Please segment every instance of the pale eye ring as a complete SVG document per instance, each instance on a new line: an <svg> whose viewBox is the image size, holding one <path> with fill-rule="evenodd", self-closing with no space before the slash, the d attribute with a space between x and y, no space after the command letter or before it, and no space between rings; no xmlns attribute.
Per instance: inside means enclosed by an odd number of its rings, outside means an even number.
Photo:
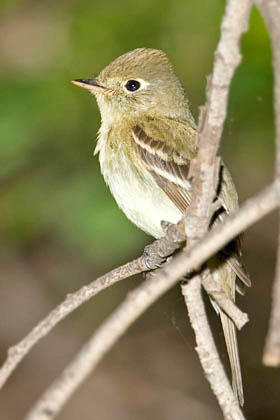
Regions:
<svg viewBox="0 0 280 420"><path fill-rule="evenodd" d="M141 83L139 81L135 80L128 80L125 85L125 88L129 91L133 92L137 90L141 87Z"/></svg>

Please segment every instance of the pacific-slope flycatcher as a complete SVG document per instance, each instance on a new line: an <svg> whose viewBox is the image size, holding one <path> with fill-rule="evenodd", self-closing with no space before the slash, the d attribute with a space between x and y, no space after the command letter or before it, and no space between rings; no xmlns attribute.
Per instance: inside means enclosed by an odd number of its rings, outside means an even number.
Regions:
<svg viewBox="0 0 280 420"><path fill-rule="evenodd" d="M188 177L190 162L198 154L195 141L197 130L185 93L167 57L162 51L151 49L140 48L119 57L104 69L96 79L78 79L72 82L90 91L96 98L101 114L102 122L95 154L99 152L99 159L103 176L118 204L130 220L143 230L156 238L163 236L161 221L178 223L191 200L191 187ZM242 290L241 285L236 283L236 274L245 285L250 285L250 281L241 264L239 242L235 241L231 244L209 264L213 276L217 278L226 294L235 300L235 289ZM235 327L231 319L214 304L220 315L232 371L232 385L241 405L243 404L243 390ZM219 196L222 206L217 215L217 220L221 219L225 213L230 213L238 209L238 200L236 190L228 170L222 165Z"/></svg>

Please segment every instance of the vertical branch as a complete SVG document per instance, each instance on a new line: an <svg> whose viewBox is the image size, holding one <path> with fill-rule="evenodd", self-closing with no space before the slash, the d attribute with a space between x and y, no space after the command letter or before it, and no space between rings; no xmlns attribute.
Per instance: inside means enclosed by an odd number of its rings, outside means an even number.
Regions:
<svg viewBox="0 0 280 420"><path fill-rule="evenodd" d="M274 105L276 134L276 160L275 177L280 179L280 2L276 0L257 0L257 4L266 22L269 34L271 39L273 59L274 79ZM280 229L279 227L278 240L278 245L276 269L274 284L272 294L272 308L270 322L264 350L263 363L268 366L280 366ZM279 215L279 223L280 221L280 213Z"/></svg>
<svg viewBox="0 0 280 420"><path fill-rule="evenodd" d="M226 420L245 420L238 402L234 395L230 384L222 366L213 337L205 313L204 303L201 295L200 278L199 276L195 276L187 285L182 286L182 291L189 314L190 321L195 331L196 341L197 345L196 350L205 374L216 397L221 407Z"/></svg>
<svg viewBox="0 0 280 420"><path fill-rule="evenodd" d="M230 84L235 70L241 59L239 44L243 32L247 29L250 11L254 0L228 0L226 10L221 27L221 36L215 54L213 73L208 80L206 105L201 109L199 126L198 141L199 150L197 158L191 168L191 173L193 180L193 192L191 204L185 216L186 234L189 244L193 244L207 232L212 214L212 204L215 197L220 163L217 154L227 110L227 101ZM207 378L224 414L224 418L228 420L244 419L242 412L232 390L217 351L210 328L201 294L201 279L198 275L188 283L182 286L182 290L188 310L191 323L195 333L199 358Z"/></svg>
<svg viewBox="0 0 280 420"><path fill-rule="evenodd" d="M227 110L227 102L230 84L235 70L241 60L241 55L239 49L239 43L243 32L247 31L249 15L254 0L229 0L227 6L221 27L221 36L215 54L213 73L208 79L208 84L206 94L206 105L201 109L199 126L198 139L199 150L197 158L192 166L191 170L194 181L193 198L189 208L187 220L194 217L197 219L197 223L188 229L188 236L199 237L203 236L208 228L211 215L211 204L216 194L216 182L219 163L217 160L217 154Z"/></svg>

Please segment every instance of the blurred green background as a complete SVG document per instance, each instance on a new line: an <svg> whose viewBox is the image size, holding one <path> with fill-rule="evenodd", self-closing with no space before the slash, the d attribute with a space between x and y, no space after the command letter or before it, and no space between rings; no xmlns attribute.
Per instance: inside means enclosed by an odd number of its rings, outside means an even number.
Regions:
<svg viewBox="0 0 280 420"><path fill-rule="evenodd" d="M137 256L151 239L131 224L117 207L100 174L98 159L92 155L100 119L96 103L90 95L70 83L71 79L91 77L119 55L137 47L159 48L167 53L187 91L196 117L199 106L203 104L206 79L212 68L213 54L219 35L219 27L225 4L223 0L144 0L131 2L127 0L62 0L58 1L2 0L0 4L0 255L0 359L4 360L7 348L20 339L67 294L112 268ZM61 414L61 419L116 419L220 419L221 415L202 373L194 349L194 342L178 286L177 286L145 314L119 343ZM221 152L234 177L241 201L260 190L272 178L274 162L271 52L268 36L260 14L254 8L250 22L250 29L242 41L243 61L236 73L231 87L229 109ZM250 419L278 419L280 407L279 397L280 371L267 369L261 366L261 353L268 321L276 239L276 216L271 216L245 234L244 257L255 285L239 303L249 314L251 321L240 334L240 347L245 385L246 413ZM143 280L139 277L122 283L105 292L76 312L30 353L0 395L1 419L18 420L77 351L92 331L120 301L131 288ZM213 311L209 308L223 360L227 364L220 328Z"/></svg>

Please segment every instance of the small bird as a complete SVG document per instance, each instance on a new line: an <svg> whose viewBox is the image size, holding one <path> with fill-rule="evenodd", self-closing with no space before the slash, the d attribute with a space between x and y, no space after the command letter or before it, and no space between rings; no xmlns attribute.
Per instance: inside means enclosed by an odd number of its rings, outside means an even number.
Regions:
<svg viewBox="0 0 280 420"><path fill-rule="evenodd" d="M119 206L130 220L141 229L155 238L161 238L164 234L161 222L177 223L191 202L192 188L188 177L190 164L197 154L196 136L197 128L185 93L165 53L157 49L138 48L119 57L110 64L95 78L73 80L74 84L90 91L96 98L100 111L102 121L94 154L99 153L101 171L107 184ZM243 284L250 286L250 280L240 261L240 244L238 239L230 244L208 264L213 276L219 281L224 292L234 301L236 289L243 295ZM241 405L244 401L241 372L238 351L235 324L214 302L214 307L220 315L232 372L232 381L233 389ZM224 215L237 210L238 206L237 192L227 168L222 163L219 190L221 206L217 213L215 223L222 219ZM241 281L236 283L236 275Z"/></svg>

